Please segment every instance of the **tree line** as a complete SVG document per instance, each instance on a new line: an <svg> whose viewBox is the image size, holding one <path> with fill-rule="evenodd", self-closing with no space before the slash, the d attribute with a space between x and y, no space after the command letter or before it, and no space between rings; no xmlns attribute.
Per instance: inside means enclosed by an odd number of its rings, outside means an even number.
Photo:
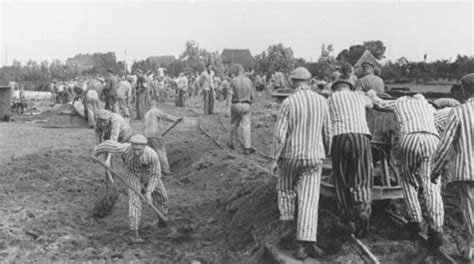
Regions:
<svg viewBox="0 0 474 264"><path fill-rule="evenodd" d="M63 62L59 60L37 62L29 59L24 65L20 61L14 60L12 65L0 67L0 84L8 84L9 80L25 83L28 90L47 90L47 85L54 80L63 81L69 80L79 76L93 76L104 73L109 68L120 74L128 74L125 62L118 61L114 52L105 53L79 54ZM269 75L276 71L288 73L297 66L306 66L314 77L320 79L325 79L343 63L347 62L354 65L363 53L368 49L378 60L384 60L386 47L382 41L376 40L353 45L335 55L333 45L329 44L322 44L319 58L315 61L308 61L302 58L296 58L291 47L287 47L280 43L271 45L264 51L254 56L254 62L249 71L259 72ZM421 61L410 62L404 56L394 61L386 61L381 68L381 75L387 82L404 83L410 82L423 83L445 81L451 82L455 81L465 74L474 72L474 58L457 54L455 61L439 60L431 62ZM190 40L185 43L183 52L177 58L165 64L156 62L152 57L144 60L136 61L131 65L132 72L139 67L145 72L149 70L156 71L158 67L167 68L168 74L176 76L183 71L196 73L202 71L207 63L212 63L217 75L222 75L229 72L224 65L217 51L211 52L200 47L196 41Z"/></svg>

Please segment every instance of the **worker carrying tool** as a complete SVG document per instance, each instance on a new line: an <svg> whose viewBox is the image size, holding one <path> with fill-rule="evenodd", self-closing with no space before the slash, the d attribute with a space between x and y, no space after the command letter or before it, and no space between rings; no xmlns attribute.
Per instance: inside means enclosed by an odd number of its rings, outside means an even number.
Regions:
<svg viewBox="0 0 474 264"><path fill-rule="evenodd" d="M148 204L153 205L161 212L165 220L168 210L168 198L166 190L161 180L161 171L159 159L157 153L151 148L147 146L147 139L142 135L135 135L130 138L130 143L120 143L108 140L96 146L94 150L93 156L97 157L102 154L107 154L120 155L126 166L127 177L127 182L129 186L129 214L131 235L130 238L133 243L140 243L145 241L139 236L139 223L141 215L141 208L140 193L144 193ZM161 218L158 222L158 227L166 227L166 221Z"/></svg>
<svg viewBox="0 0 474 264"><path fill-rule="evenodd" d="M165 144L163 137L167 132L181 121L183 120L183 118L179 118L165 113L158 108L159 103L157 98L151 99L151 108L145 115L145 135L148 141L148 145L158 154L162 172L165 176L166 175L170 174L170 169L167 156ZM168 130L161 134L161 127L163 127L162 120L167 121L176 122Z"/></svg>

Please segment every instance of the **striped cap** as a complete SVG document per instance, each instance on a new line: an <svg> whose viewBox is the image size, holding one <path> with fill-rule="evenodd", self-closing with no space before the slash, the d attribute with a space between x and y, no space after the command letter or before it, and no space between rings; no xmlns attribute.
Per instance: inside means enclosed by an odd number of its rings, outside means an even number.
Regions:
<svg viewBox="0 0 474 264"><path fill-rule="evenodd" d="M138 134L135 135L130 138L130 143L135 144L146 145L147 143L147 138L145 136Z"/></svg>
<svg viewBox="0 0 474 264"><path fill-rule="evenodd" d="M100 109L97 113L97 119L108 120L111 118L112 118L113 113L109 111L104 109Z"/></svg>

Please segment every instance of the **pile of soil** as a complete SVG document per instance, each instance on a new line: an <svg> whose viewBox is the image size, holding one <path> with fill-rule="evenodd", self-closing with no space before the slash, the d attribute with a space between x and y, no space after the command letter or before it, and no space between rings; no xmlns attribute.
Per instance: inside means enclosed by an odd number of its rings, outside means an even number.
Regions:
<svg viewBox="0 0 474 264"><path fill-rule="evenodd" d="M48 128L89 128L87 121L80 115L77 112L73 105L67 103L60 105L56 106L52 109L45 111L40 115L47 121L43 123L43 127Z"/></svg>

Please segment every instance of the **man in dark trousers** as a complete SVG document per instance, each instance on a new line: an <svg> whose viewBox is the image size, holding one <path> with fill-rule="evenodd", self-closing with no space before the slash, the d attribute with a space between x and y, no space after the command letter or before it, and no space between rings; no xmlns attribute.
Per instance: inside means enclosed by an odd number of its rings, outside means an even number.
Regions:
<svg viewBox="0 0 474 264"><path fill-rule="evenodd" d="M109 110L115 113L119 113L119 109L117 100L117 96L118 80L113 70L109 69L107 69L108 76L107 78L105 87L103 91L104 91L105 101L105 109Z"/></svg>

